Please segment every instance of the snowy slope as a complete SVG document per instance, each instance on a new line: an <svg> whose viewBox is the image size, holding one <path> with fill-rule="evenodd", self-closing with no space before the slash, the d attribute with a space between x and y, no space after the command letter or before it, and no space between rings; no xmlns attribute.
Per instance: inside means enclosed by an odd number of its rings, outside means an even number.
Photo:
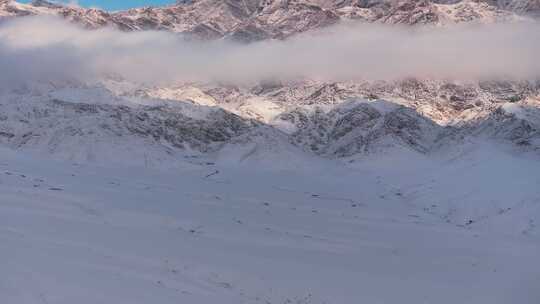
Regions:
<svg viewBox="0 0 540 304"><path fill-rule="evenodd" d="M104 87L74 87L32 92L7 93L0 96L0 106L2 112L0 123L0 143L13 149L34 151L73 161L102 163L119 162L148 166L157 166L174 163L187 157L195 157L204 152L210 152L218 148L221 144L258 126L256 122L245 119L216 107L200 106L187 102L147 99L117 96Z"/></svg>
<svg viewBox="0 0 540 304"><path fill-rule="evenodd" d="M47 160L35 155L0 149L0 229L2 272L0 279L0 299L6 303L311 303L463 303L488 304L513 302L535 304L540 296L537 287L540 282L537 261L539 249L540 196L538 190L540 160L516 157L490 148L467 153L465 157L453 160L443 157L437 160L402 153L375 158L346 169L331 163L313 162L310 167L299 170L255 166L251 164L244 166L221 164L210 166L185 165L179 169L161 171L113 166L100 167Z"/></svg>

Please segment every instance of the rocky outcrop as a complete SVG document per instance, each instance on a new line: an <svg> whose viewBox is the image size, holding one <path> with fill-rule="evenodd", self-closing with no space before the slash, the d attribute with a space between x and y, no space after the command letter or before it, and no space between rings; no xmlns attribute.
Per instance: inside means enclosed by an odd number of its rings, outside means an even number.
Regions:
<svg viewBox="0 0 540 304"><path fill-rule="evenodd" d="M411 109L383 101L366 102L362 101L352 101L327 110L320 107L310 107L298 108L280 115L276 120L281 120L293 125L295 131L290 135L293 143L322 156L334 158L345 158L360 154L380 152L390 148L399 147L410 149L422 153L427 153L444 128L439 126Z"/></svg>

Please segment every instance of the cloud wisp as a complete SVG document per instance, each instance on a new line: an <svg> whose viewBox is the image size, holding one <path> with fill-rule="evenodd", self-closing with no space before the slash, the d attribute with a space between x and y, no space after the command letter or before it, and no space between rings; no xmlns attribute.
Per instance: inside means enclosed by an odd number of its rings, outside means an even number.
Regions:
<svg viewBox="0 0 540 304"><path fill-rule="evenodd" d="M148 83L214 81L238 83L274 79L291 79L301 77L330 80L371 79L376 80L409 77L451 78L456 79L480 79L498 77L517 79L535 79L540 77L540 25L536 23L455 26L446 28L415 28L362 24L345 24L302 35L283 41L266 41L245 45L224 40L209 42L191 42L176 34L163 32L137 32L127 33L109 29L89 31L55 18L30 17L2 23L0 29L0 82L5 86L27 81L54 80L89 80L112 74L134 81Z"/></svg>

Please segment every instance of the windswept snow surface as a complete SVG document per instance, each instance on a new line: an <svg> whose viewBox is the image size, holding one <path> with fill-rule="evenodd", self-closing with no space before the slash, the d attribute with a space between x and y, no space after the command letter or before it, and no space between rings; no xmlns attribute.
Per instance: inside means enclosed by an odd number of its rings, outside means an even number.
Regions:
<svg viewBox="0 0 540 304"><path fill-rule="evenodd" d="M345 166L322 160L300 170L291 170L260 160L239 164L232 161L195 165L187 163L179 168L165 169L93 165L55 161L11 150L0 149L0 303L94 304L99 303L270 303L274 304L341 303L466 303L483 304L509 303L540 304L540 230L540 162L535 154L516 156L496 147L476 145L474 149L463 149L458 157L439 156L427 158L418 153L390 152Z"/></svg>

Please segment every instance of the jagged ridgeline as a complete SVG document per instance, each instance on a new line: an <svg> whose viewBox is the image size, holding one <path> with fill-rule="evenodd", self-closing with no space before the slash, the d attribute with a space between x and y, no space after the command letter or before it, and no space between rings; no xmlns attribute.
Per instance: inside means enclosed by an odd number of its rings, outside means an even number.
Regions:
<svg viewBox="0 0 540 304"><path fill-rule="evenodd" d="M200 39L215 39L223 37L246 42L272 38L283 39L295 34L330 25L345 20L355 20L380 23L413 25L420 24L434 24L439 25L468 22L493 22L510 20L524 16L538 17L540 13L540 0L438 0L434 1L422 0L185 0L166 7L151 7L132 9L126 11L110 12L97 9L87 9L57 5L43 0L36 0L27 5L8 0L0 0L0 18L45 14L57 15L89 28L97 28L105 26L112 26L125 31L140 30L164 30L188 34Z"/></svg>

